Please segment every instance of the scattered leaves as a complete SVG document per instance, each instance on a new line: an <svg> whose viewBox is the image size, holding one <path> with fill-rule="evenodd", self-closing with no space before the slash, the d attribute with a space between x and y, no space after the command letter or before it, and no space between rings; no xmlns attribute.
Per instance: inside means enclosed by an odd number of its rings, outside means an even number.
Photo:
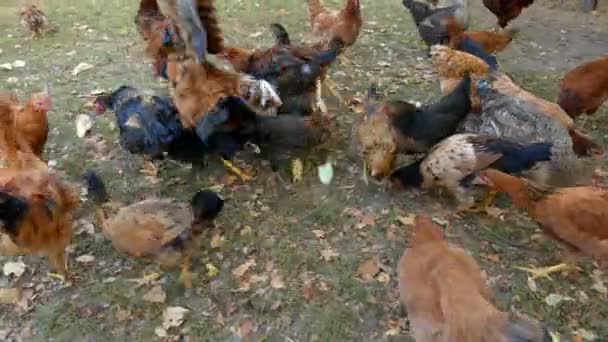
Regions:
<svg viewBox="0 0 608 342"><path fill-rule="evenodd" d="M322 230L312 230L312 233L319 239L325 239L326 236L326 232Z"/></svg>
<svg viewBox="0 0 608 342"><path fill-rule="evenodd" d="M377 281L381 283L385 283L385 284L389 282L390 280L390 275L384 272L381 272L376 278Z"/></svg>
<svg viewBox="0 0 608 342"><path fill-rule="evenodd" d="M380 271L380 267L374 259L370 259L360 264L357 273L363 280L368 281L372 280Z"/></svg>
<svg viewBox="0 0 608 342"><path fill-rule="evenodd" d="M163 303L165 302L167 298L166 293L162 287L161 285L156 285L151 289L143 296L143 300L154 303Z"/></svg>
<svg viewBox="0 0 608 342"><path fill-rule="evenodd" d="M25 272L26 266L23 262L19 261L20 262L8 262L4 265L3 270L4 275L6 276L10 276L12 275L16 277L19 277Z"/></svg>
<svg viewBox="0 0 608 342"><path fill-rule="evenodd" d="M224 237L221 233L217 232L213 234L210 244L211 248L221 248L223 245L224 241Z"/></svg>
<svg viewBox="0 0 608 342"><path fill-rule="evenodd" d="M314 289L312 280L308 279L306 279L302 288L302 293L301 291L303 298L307 301L309 301L313 299L315 295L315 289Z"/></svg>

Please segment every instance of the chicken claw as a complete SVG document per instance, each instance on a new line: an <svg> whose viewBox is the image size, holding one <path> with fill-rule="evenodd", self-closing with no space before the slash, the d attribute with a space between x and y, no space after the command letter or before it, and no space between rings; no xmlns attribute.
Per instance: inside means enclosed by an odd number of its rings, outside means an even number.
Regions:
<svg viewBox="0 0 608 342"><path fill-rule="evenodd" d="M227 160L222 158L223 163L227 169L235 174L244 182L251 181L252 177L248 175L243 171L237 167L233 165L230 161Z"/></svg>
<svg viewBox="0 0 608 342"><path fill-rule="evenodd" d="M48 272L47 275L50 279L53 279L58 280L64 284L66 286L71 286L71 282L66 275L57 273Z"/></svg>
<svg viewBox="0 0 608 342"><path fill-rule="evenodd" d="M531 276L530 279L546 278L551 280L551 277L549 275L553 273L566 271L576 269L576 268L569 264L565 263L562 263L557 265L545 267L536 268L532 267L514 267L517 269L528 272Z"/></svg>
<svg viewBox="0 0 608 342"><path fill-rule="evenodd" d="M245 75L241 78L241 82L246 86L245 96L250 103L254 106L263 108L278 107L282 105L282 101L271 84L264 80L257 80L249 75Z"/></svg>

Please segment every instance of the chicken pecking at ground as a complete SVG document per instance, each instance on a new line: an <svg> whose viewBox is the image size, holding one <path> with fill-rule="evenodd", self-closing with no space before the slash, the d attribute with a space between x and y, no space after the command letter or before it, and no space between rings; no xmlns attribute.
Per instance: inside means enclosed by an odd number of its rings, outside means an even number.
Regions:
<svg viewBox="0 0 608 342"><path fill-rule="evenodd" d="M364 163L364 177L366 177L368 168L374 178L383 178L391 172L398 153L410 154L427 152L437 143L453 133L470 111L471 107L470 96L470 86L471 80L469 75L465 75L458 87L435 103L422 108L418 108L409 102L396 100L378 103L377 91L374 86L370 87L366 104L366 110L354 121L352 129L352 145L361 157Z"/></svg>
<svg viewBox="0 0 608 342"><path fill-rule="evenodd" d="M433 186L441 186L447 188L452 193L459 203L459 211L478 212L486 212L494 196L489 196L480 208L474 208L474 198L471 193L472 182L477 172L490 167L512 174L518 174L535 166L538 162L550 160L552 144L543 142L533 143L520 143L515 141L488 136L469 134L456 134L442 141L431 150L426 157L407 166L402 167L394 171L389 177L393 184L399 187L414 187L429 188Z"/></svg>
<svg viewBox="0 0 608 342"><path fill-rule="evenodd" d="M179 281L186 288L192 288L191 262L197 250L200 250L200 240L205 229L209 226L222 210L224 202L216 193L209 191L199 191L194 194L189 205L170 199L149 199L121 208L113 216L108 215L102 206L108 199L106 188L100 177L92 171L88 171L84 176L84 181L87 188L88 195L97 209L97 218L104 234L112 243L115 249L132 257L156 260L161 266L170 268L179 266L181 270Z"/></svg>
<svg viewBox="0 0 608 342"><path fill-rule="evenodd" d="M475 183L487 185L492 190L508 194L516 207L526 211L531 218L538 223L542 230L549 236L565 245L569 252L562 264L543 268L527 268L534 278L546 276L554 272L565 270L574 270L576 252L593 258L599 261L602 266L606 266L608 259L608 198L608 190L593 186L583 187L552 188L538 185L533 182L509 175L496 170L490 170L481 171Z"/></svg>
<svg viewBox="0 0 608 342"><path fill-rule="evenodd" d="M399 263L398 275L400 299L407 311L412 333L416 341L457 341L496 342L517 341L540 342L552 341L551 334L543 324L527 317L512 315L501 311L492 304L492 294L476 261L462 248L446 241L440 227L430 217L416 216L414 223L413 236L410 247L405 251Z"/></svg>
<svg viewBox="0 0 608 342"><path fill-rule="evenodd" d="M276 40L275 47L250 50L227 46L220 56L230 63L237 72L249 74L256 78L268 80L277 90L284 104L278 109L278 114L295 114L310 115L314 109L312 105L316 94L316 107L327 115L327 108L321 96L319 84L324 80L329 66L335 61L344 44L337 37L328 44L317 44L313 46L297 46L292 44L288 33L282 25L275 23L270 26Z"/></svg>

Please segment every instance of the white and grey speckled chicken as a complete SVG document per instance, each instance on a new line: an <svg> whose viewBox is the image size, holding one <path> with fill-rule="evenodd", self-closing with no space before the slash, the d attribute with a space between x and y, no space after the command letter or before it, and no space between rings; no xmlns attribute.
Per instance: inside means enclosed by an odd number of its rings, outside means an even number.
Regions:
<svg viewBox="0 0 608 342"><path fill-rule="evenodd" d="M591 177L591 163L576 156L573 150L572 140L568 131L560 122L540 112L538 108L521 98L507 95L493 88L490 79L477 81L477 90L481 100L483 111L482 115L471 114L461 125L460 131L470 133L487 135L511 139L517 141L530 143L535 142L549 142L553 144L551 161L539 163L539 166L525 175L540 183L556 186L569 186L589 182Z"/></svg>

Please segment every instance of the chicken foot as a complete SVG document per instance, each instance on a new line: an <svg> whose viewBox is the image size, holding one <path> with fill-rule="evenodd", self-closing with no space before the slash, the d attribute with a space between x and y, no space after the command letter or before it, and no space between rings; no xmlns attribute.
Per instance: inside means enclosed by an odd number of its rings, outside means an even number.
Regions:
<svg viewBox="0 0 608 342"><path fill-rule="evenodd" d="M225 167L230 171L238 176L244 182L250 181L252 178L251 176L247 175L244 171L237 167L231 162L226 159L222 158L222 161Z"/></svg>
<svg viewBox="0 0 608 342"><path fill-rule="evenodd" d="M561 263L553 266L543 267L514 267L517 269L528 272L530 274L530 278L534 280L534 279L543 278L552 279L549 275L553 273L560 272L568 271L578 269L570 263Z"/></svg>
<svg viewBox="0 0 608 342"><path fill-rule="evenodd" d="M465 210L469 213L474 213L487 214L488 210L491 206L498 193L495 191L489 191L481 202L481 203Z"/></svg>
<svg viewBox="0 0 608 342"><path fill-rule="evenodd" d="M67 260L65 250L62 250L54 252L48 254L48 258L51 268L57 272L57 273L52 272L48 272L47 276L52 279L56 279L62 282L67 285L70 285L69 275L67 269Z"/></svg>

